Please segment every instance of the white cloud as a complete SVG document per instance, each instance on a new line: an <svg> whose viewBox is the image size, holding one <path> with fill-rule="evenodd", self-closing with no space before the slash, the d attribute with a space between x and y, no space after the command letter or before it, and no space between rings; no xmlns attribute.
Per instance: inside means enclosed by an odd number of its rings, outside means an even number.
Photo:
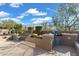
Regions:
<svg viewBox="0 0 79 59"><path fill-rule="evenodd" d="M17 8L23 5L22 3L11 3L10 6L13 7Z"/></svg>
<svg viewBox="0 0 79 59"><path fill-rule="evenodd" d="M5 3L0 3L0 7L1 6L5 5Z"/></svg>
<svg viewBox="0 0 79 59"><path fill-rule="evenodd" d="M35 8L32 8L28 10L23 13L19 16L15 17L17 18L21 18L20 19L24 17L25 16L31 15L36 16L40 16L47 15L47 13L45 12L40 11Z"/></svg>
<svg viewBox="0 0 79 59"><path fill-rule="evenodd" d="M40 11L35 8L33 8L28 10L27 9L26 14L36 15L35 16L47 15L47 13Z"/></svg>
<svg viewBox="0 0 79 59"><path fill-rule="evenodd" d="M10 3L9 6L17 8L21 6L23 6L23 4L21 3ZM6 5L6 3L0 3L0 6L2 6Z"/></svg>
<svg viewBox="0 0 79 59"><path fill-rule="evenodd" d="M21 19L25 16L25 14L21 14L21 15L16 17L16 18Z"/></svg>
<svg viewBox="0 0 79 59"><path fill-rule="evenodd" d="M15 18L20 19L24 17L25 16L20 15L22 16L18 16Z"/></svg>
<svg viewBox="0 0 79 59"><path fill-rule="evenodd" d="M5 17L10 15L10 14L4 11L0 11L0 17Z"/></svg>
<svg viewBox="0 0 79 59"><path fill-rule="evenodd" d="M2 18L0 19L1 21L4 20L12 20L18 23L20 23L24 25L24 24L21 20L16 18L12 18L8 17L9 18Z"/></svg>
<svg viewBox="0 0 79 59"><path fill-rule="evenodd" d="M53 10L50 8L45 8L48 10Z"/></svg>
<svg viewBox="0 0 79 59"><path fill-rule="evenodd" d="M1 18L0 20L12 20L16 22L17 22L21 21L19 19L7 17L8 18Z"/></svg>
<svg viewBox="0 0 79 59"><path fill-rule="evenodd" d="M50 21L53 19L50 17L46 17L44 18L33 18L32 20L34 24L37 24Z"/></svg>

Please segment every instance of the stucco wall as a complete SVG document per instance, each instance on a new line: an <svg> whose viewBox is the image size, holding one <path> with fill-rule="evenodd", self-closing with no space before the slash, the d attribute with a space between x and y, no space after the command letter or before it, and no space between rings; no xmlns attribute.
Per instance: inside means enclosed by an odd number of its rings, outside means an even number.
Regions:
<svg viewBox="0 0 79 59"><path fill-rule="evenodd" d="M54 39L54 35L52 35L44 34L43 36L42 34L42 39L40 38L30 38L32 37L26 38L26 42L27 41L34 43L35 43L37 49L38 48L39 48L47 50L51 50L52 46L51 44L51 40Z"/></svg>
<svg viewBox="0 0 79 59"><path fill-rule="evenodd" d="M7 33L9 32L9 29L0 29L0 34Z"/></svg>
<svg viewBox="0 0 79 59"><path fill-rule="evenodd" d="M73 46L71 47L75 46L75 43L78 39L78 34L74 33L62 33L61 39L62 39L64 45L69 46Z"/></svg>

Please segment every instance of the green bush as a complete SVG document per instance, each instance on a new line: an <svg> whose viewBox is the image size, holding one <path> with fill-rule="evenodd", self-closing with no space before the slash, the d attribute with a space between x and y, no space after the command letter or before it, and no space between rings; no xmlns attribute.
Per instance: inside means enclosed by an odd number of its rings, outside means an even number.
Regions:
<svg viewBox="0 0 79 59"><path fill-rule="evenodd" d="M40 26L36 26L35 29L36 33L39 34L41 33L42 29L42 27Z"/></svg>

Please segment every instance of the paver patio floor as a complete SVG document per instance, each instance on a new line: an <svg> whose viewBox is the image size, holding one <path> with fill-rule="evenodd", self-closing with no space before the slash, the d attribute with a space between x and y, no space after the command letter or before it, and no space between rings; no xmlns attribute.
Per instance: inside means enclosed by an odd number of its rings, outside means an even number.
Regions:
<svg viewBox="0 0 79 59"><path fill-rule="evenodd" d="M26 43L24 41L20 42L12 42L8 41L10 42L4 42L4 43L0 45L0 56L26 56L37 55L46 51L43 50L30 47L23 43Z"/></svg>
<svg viewBox="0 0 79 59"><path fill-rule="evenodd" d="M0 56L75 56L76 54L75 50L73 49L75 48L63 46L58 46L54 48L52 52L54 53L49 52L51 53L49 53L48 51L42 49L36 48L31 47L33 44L28 43L27 41L14 42L12 41L6 41L6 39L2 39L2 37L0 37ZM30 46L28 45L30 44Z"/></svg>
<svg viewBox="0 0 79 59"><path fill-rule="evenodd" d="M53 53L49 53L48 51L41 49L30 47L26 45L27 43L23 41L19 42L14 42L8 41L10 42L5 42L1 45L0 46L0 56L73 56L74 55L75 57L76 53L75 50L73 48L69 47L61 46L55 47L53 51L55 52Z"/></svg>

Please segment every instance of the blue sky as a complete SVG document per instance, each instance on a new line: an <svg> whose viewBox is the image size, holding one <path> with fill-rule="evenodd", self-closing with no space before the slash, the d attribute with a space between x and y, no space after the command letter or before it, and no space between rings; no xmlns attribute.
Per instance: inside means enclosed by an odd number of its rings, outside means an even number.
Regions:
<svg viewBox="0 0 79 59"><path fill-rule="evenodd" d="M36 24L48 21L51 21L53 15L55 15L55 11L59 6L59 4L51 3L46 3L48 4L44 3L10 3L6 4L0 4L0 18L1 20L6 19L11 19L15 21L19 22L26 25L27 24Z"/></svg>

